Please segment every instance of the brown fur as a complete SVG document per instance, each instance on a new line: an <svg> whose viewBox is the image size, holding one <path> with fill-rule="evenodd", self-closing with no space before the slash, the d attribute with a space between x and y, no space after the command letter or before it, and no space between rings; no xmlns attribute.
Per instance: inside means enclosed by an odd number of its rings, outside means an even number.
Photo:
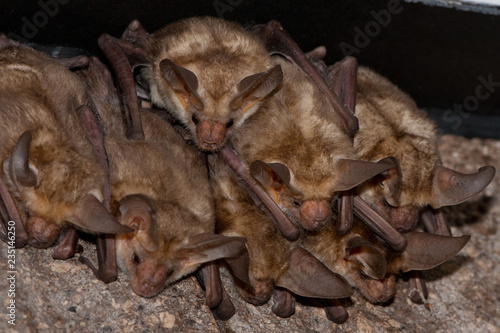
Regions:
<svg viewBox="0 0 500 333"><path fill-rule="evenodd" d="M433 179L435 166L441 164L437 144L437 135L434 123L426 117L425 113L417 107L413 100L385 78L378 74L364 67L358 67L356 116L358 116L360 128L354 139L354 146L360 158L370 161L376 161L387 156L394 156L399 160L402 180L399 207L391 207L383 200L383 189L379 188L379 183L368 183L358 191L368 203L377 206L377 211L397 228L404 230L410 230L416 222L420 208L430 203L432 192Z"/></svg>
<svg viewBox="0 0 500 333"><path fill-rule="evenodd" d="M328 207L334 192L334 181L339 175L339 170L335 169L335 161L342 158L355 159L355 153L349 138L344 132L325 98L315 86L297 67L276 56L274 62L281 65L284 72L283 87L265 103L233 136L231 142L242 159L249 165L258 159L269 164L276 162L286 165L291 174L289 185L270 194L281 209L298 225L302 222L304 213L312 210L306 206L312 202L314 207Z"/></svg>
<svg viewBox="0 0 500 333"><path fill-rule="evenodd" d="M273 62L282 66L284 73L283 87L275 94L234 134L230 140L241 159L250 164L254 161L259 160L269 163L278 162L286 165L292 174L288 185L269 193L282 210L299 225L301 217L300 208L294 206L294 201L303 203L318 202L326 201L330 212L330 199L333 194L333 181L337 175L333 164L337 158L353 158L354 154L350 140L341 129L333 114L329 112L327 102L311 82L295 66L276 56ZM270 296L274 285L290 267L290 256L300 242L292 243L283 238L273 222L252 200L236 179L229 167L217 156L210 156L211 177L216 203L217 232L227 235L239 235L247 238L247 249L249 253L249 268L250 286L239 284L238 289L243 298L252 303L259 304L265 302ZM315 277L308 279L314 284Z"/></svg>
<svg viewBox="0 0 500 333"><path fill-rule="evenodd" d="M268 300L274 287L274 283L288 267L292 249L294 245L282 237L273 222L260 208L255 205L243 187L235 180L234 175L224 161L216 156L209 156L210 168L210 176L216 202L217 233L226 235L247 237L247 242L246 246L249 254L249 269L250 287L237 281L238 292L247 301L254 304L262 304Z"/></svg>
<svg viewBox="0 0 500 333"><path fill-rule="evenodd" d="M214 137L217 143L216 149L221 147L225 141L226 136L241 125L260 106L258 102L243 112L231 110L230 104L238 92L237 87L239 82L245 77L271 69L271 64L267 51L258 39L238 24L211 17L194 17L173 23L150 35L146 44L146 52L150 59L151 67L144 70L144 74L149 83L153 103L169 110L190 130L198 146L208 150L214 150L204 146L201 141L200 130L197 126L198 122L215 131ZM165 79L159 65L163 59L170 59L177 65L186 68L194 73L198 80L198 87L197 92L203 104L202 109L196 110L189 102L189 97L177 95Z"/></svg>
<svg viewBox="0 0 500 333"><path fill-rule="evenodd" d="M352 231L345 235L341 235L336 232L334 226L330 225L323 229L317 232L308 234L304 240L304 247L308 250L326 265L331 270L345 277L353 287L357 287L363 296L373 303L386 302L395 295L395 278L394 273L399 273L397 267L392 267L384 279L379 280L370 278L363 274L360 267L348 259L348 254L346 250L348 241L355 236L360 236L372 243L388 257L387 253L391 251L384 242L380 241L363 223L357 220Z"/></svg>
<svg viewBox="0 0 500 333"><path fill-rule="evenodd" d="M131 194L141 193L154 200L157 207L157 215L159 246L156 251L148 251L137 241L133 240L134 234L116 235L118 264L129 273L132 287L135 292L143 296L151 296L159 292L167 285L194 271L199 265L189 265L188 258L179 257L178 249L188 244L190 237L203 233L214 233L214 214L213 201L208 184L206 171L194 148L188 146L168 124L153 114L142 112L142 118L146 140L137 142L109 136L106 140L106 147L110 161L112 192L112 201L115 207L121 199ZM143 288L144 280L156 281L155 288ZM133 255L137 255L141 263L134 263Z"/></svg>
<svg viewBox="0 0 500 333"><path fill-rule="evenodd" d="M122 121L120 104L108 72L88 70L84 76L90 87L90 92L101 117L104 121L105 133L105 145L110 164L113 211L122 223L134 227L134 232L116 236L116 253L119 266L129 274L132 288L139 295L149 297L159 293L163 288L184 276L194 271L211 256L203 253L204 248L195 248L205 240L210 240L214 233L215 221L213 199L209 185L206 166L198 156L197 149L187 144L169 124L156 115L147 111L142 111L141 116L145 138L144 142L125 139L125 131ZM120 201L133 195L145 196L154 212L151 216L145 211L136 211L131 215L121 215ZM103 81L102 75L108 75ZM220 245L224 247L224 239Z"/></svg>
<svg viewBox="0 0 500 333"><path fill-rule="evenodd" d="M75 112L76 108L87 102L85 88L77 77L63 66L51 58L26 47L11 44L0 51L0 75L2 79L0 83L0 143L0 161L4 167L1 176L7 183L19 209L26 212L29 217L36 217L59 227L71 219L80 202L86 194L91 193L102 201L102 187L104 176L82 126ZM14 182L5 163L10 156L14 146L21 134L26 131L30 131L33 137L29 151L29 165L37 177L37 184L33 187L23 186ZM51 243L56 239L53 234L44 241ZM33 227L32 232L36 233L37 229Z"/></svg>

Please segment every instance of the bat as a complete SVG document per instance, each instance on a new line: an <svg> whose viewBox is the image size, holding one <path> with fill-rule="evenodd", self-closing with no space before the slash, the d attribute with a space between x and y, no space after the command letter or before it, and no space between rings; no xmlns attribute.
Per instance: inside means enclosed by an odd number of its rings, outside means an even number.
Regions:
<svg viewBox="0 0 500 333"><path fill-rule="evenodd" d="M280 316L287 317L293 314L294 308L293 297L291 293L307 297L332 299L347 297L353 292L343 277L330 271L309 253L300 247L299 241L291 242L282 237L278 229L268 214L254 203L249 193L238 182L242 182L219 155L209 155L210 177L215 199L216 215L216 230L218 234L244 237L248 240L246 244L247 256L241 256L231 266L239 294L248 302L254 304L262 304L268 301L275 290L275 304L272 310Z"/></svg>
<svg viewBox="0 0 500 333"><path fill-rule="evenodd" d="M267 24L254 26L250 29L261 38L270 52L274 54L280 54L296 64L302 71L317 87L326 98L331 111L337 118L344 132L352 140L359 128L358 120L354 114L355 98L354 90L346 91L340 89L346 87L355 87L355 72L351 66L339 66L341 70L335 73L337 86L333 86L327 78L326 66L319 66L326 53L325 47L319 47L305 55L292 38L288 35L277 21L272 21ZM339 207L340 217L337 222L338 232L345 233L352 227L353 210L364 217L366 223L396 250L403 250L406 244L405 240L386 220L353 195L352 189L341 194ZM389 155L383 157L384 163L393 165L389 170L398 169L398 161ZM345 64L350 65L350 61L344 61Z"/></svg>
<svg viewBox="0 0 500 333"><path fill-rule="evenodd" d="M99 44L117 73L117 77L130 107L137 108L136 91L132 71L135 66L144 66L140 77L148 86L152 103L156 106L169 110L190 132L194 141L199 148L206 151L217 151L224 145L228 136L259 108L263 101L280 85L282 74L280 67L271 65L270 58L265 48L257 37L245 30L238 24L211 17L194 17L175 22L149 35L145 31L137 20L130 24L121 41L106 34L100 37ZM128 55L132 66L123 58Z"/></svg>
<svg viewBox="0 0 500 333"><path fill-rule="evenodd" d="M352 286L356 287L367 300L373 303L383 303L391 299L395 293L395 275L413 270L417 271L430 269L444 262L460 251L471 238L467 235L456 237L436 235L423 232L412 231L402 234L407 240L407 246L404 251L400 252L393 251L387 244L376 237L367 226L361 223L355 223L350 232L343 235L338 234L333 224L313 234L308 234L304 241L304 248L314 255L333 271L345 277Z"/></svg>
<svg viewBox="0 0 500 333"><path fill-rule="evenodd" d="M395 156L400 162L401 179L397 185L390 184L392 175L388 174L380 176L358 188L358 193L398 230L407 231L413 229L423 208L429 205L434 209L446 206L459 204L482 191L491 182L496 170L490 166L481 167L478 172L471 174L463 174L442 166L437 145L438 138L435 126L417 106L411 98L382 76L364 67L360 67L357 72L356 114L360 123L360 130L354 138L354 146L360 158L367 160L376 160L381 156Z"/></svg>
<svg viewBox="0 0 500 333"><path fill-rule="evenodd" d="M261 106L261 110L249 118L246 122L230 139L230 143L245 163L245 172L253 177L295 225L310 231L319 230L331 220L331 203L338 193L352 188L378 174L396 165L394 159L382 159L377 162L358 161L351 140L344 132L337 118L330 110L330 105L321 92L310 79L303 74L295 65L278 56L274 56L273 61L281 66L284 76L281 89L270 98Z"/></svg>
<svg viewBox="0 0 500 333"><path fill-rule="evenodd" d="M126 127L123 123L120 101L108 70L95 58L91 58L91 67L82 73L88 89L105 130L104 144L110 163L111 185L111 202L112 210L122 224L130 226L134 231L116 237L116 255L119 267L129 275L131 286L135 293L144 297L151 297L159 293L167 286L196 270L202 264L226 257L237 257L244 247L245 239L241 237L228 237L214 234L215 226L213 200L209 186L206 167L198 155L196 148L187 144L169 124L153 113L143 110L140 115L142 131L145 135L144 140L134 140L126 138ZM221 293L218 299L209 303L214 307L213 303L229 304ZM229 315L223 311L219 315L223 317ZM208 272L213 274L213 268L207 268ZM213 278L209 278L207 284L211 284ZM207 288L207 293L213 292Z"/></svg>
<svg viewBox="0 0 500 333"><path fill-rule="evenodd" d="M104 176L75 109L88 103L85 88L73 73L50 57L10 41L3 37L0 50L1 68L3 78L0 99L2 103L1 114L2 133L0 139L2 143L0 155L3 167L1 175L2 181L10 193L20 214L21 222L26 230L28 244L36 246L47 247L55 242L61 230L65 229L68 223L82 230L98 233L113 233L128 232L130 229L120 224L102 205ZM55 248L53 256L62 259L73 255L76 247L76 231L70 229L58 247ZM8 198L2 197L7 206L11 207ZM18 225L18 229L23 230L22 226Z"/></svg>

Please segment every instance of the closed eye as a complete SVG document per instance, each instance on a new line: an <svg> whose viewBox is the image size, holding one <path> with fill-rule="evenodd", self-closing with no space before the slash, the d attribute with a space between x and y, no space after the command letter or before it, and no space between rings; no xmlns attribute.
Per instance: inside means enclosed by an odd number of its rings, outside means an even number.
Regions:
<svg viewBox="0 0 500 333"><path fill-rule="evenodd" d="M133 253L132 258L132 262L136 264L140 264L140 260L139 255L138 257L136 253Z"/></svg>

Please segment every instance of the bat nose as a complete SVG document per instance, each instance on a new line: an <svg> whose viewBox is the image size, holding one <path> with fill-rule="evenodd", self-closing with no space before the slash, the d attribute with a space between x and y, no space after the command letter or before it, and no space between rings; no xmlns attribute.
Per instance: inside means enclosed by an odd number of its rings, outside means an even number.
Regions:
<svg viewBox="0 0 500 333"><path fill-rule="evenodd" d="M302 224L305 229L311 231L315 231L319 230L325 226L330 219L332 214L329 202L326 200L307 200L302 204L300 212Z"/></svg>
<svg viewBox="0 0 500 333"><path fill-rule="evenodd" d="M207 121L200 121L197 128L197 133L196 133L199 144L201 149L213 151L221 147L225 140L226 134L226 129L224 125L219 123Z"/></svg>

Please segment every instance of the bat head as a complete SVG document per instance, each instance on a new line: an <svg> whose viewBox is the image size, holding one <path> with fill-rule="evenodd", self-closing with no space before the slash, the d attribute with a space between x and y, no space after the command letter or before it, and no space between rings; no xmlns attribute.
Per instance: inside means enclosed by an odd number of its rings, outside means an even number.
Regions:
<svg viewBox="0 0 500 333"><path fill-rule="evenodd" d="M34 236L40 238L40 244L46 245L56 239L57 231L40 230L40 225L51 224L57 229L67 222L82 230L99 233L113 233L128 232L129 228L124 228L104 207L101 202L103 177L102 171L92 163L94 157L86 158L83 152L74 149L55 133L42 129L38 129L33 134L29 131L24 132L17 140L10 156L4 161L3 170L14 190L27 211L29 217L36 218L29 221L29 229Z"/></svg>
<svg viewBox="0 0 500 333"><path fill-rule="evenodd" d="M168 97L174 108L191 132L194 140L200 149L207 151L214 151L220 149L225 144L228 134L243 123L247 118L257 110L264 99L269 95L280 85L282 78L282 72L279 64L265 71L243 77L232 86L220 87L223 83L211 78L200 79L201 74L211 73L222 81L228 81L227 72L220 73L219 77L212 72L220 72L221 68L198 68L198 75L192 70L178 65L169 59L163 59L159 65L170 93ZM219 67L224 65L218 63Z"/></svg>
<svg viewBox="0 0 500 333"><path fill-rule="evenodd" d="M459 252L466 244L471 236L452 237L412 231L403 234L407 241L407 246L403 252L395 252L384 242L374 235L371 230L358 220L351 231L345 235L339 235L332 225L314 233L309 233L304 241L304 246L311 254L315 256L331 270L344 276L352 286L357 288L366 299L373 303L385 303L395 295L395 275L413 270L425 270L433 268L446 261Z"/></svg>
<svg viewBox="0 0 500 333"><path fill-rule="evenodd" d="M151 297L162 291L165 287L186 275L196 270L201 264L222 258L228 258L238 256L245 246L245 239L241 237L229 237L207 233L200 233L180 238L170 235L169 230L163 230L162 225L166 225L175 230L175 223L179 223L178 219L179 212L175 212L176 207L169 207L171 211L166 211L148 196L139 194L125 196L119 203L119 222L132 228L133 232L116 236L116 251L119 264L129 275L132 288L138 295L145 297ZM160 219L168 219L170 223L161 223Z"/></svg>
<svg viewBox="0 0 500 333"><path fill-rule="evenodd" d="M429 176L430 182L423 188L416 190L402 183L400 175L401 171L395 169L385 172L363 185L358 191L393 227L402 232L412 230L417 222L422 207L429 205L436 209L445 206L455 205L465 201L481 192L493 179L495 172L495 168L490 166L481 167L476 173L464 174L436 164L433 170L433 174Z"/></svg>
<svg viewBox="0 0 500 333"><path fill-rule="evenodd" d="M386 158L376 163L347 159L339 159L330 164L330 174L320 180L307 178L303 179L296 177L292 178L290 170L284 163L266 163L260 160L254 161L250 167L251 174L265 189L282 210L294 221L301 224L306 230L316 231L322 228L331 220L332 214L331 203L332 197L335 193L348 190L377 175L393 168L397 168L398 162L393 158Z"/></svg>
<svg viewBox="0 0 500 333"><path fill-rule="evenodd" d="M451 237L413 231L403 234L408 244L405 250L399 253L390 250L382 242L370 242L360 236L353 236L347 243L344 259L347 267L347 275L352 282L371 303L384 303L393 297L395 293L395 275L413 270L427 270L435 267L446 261L459 252L466 244L471 236Z"/></svg>
<svg viewBox="0 0 500 333"><path fill-rule="evenodd" d="M194 17L172 23L149 36L146 49L153 66L144 72L150 86L152 102L168 109L190 130L194 141L200 149L207 151L216 151L226 142L226 138L257 110L261 104L282 82L282 72L279 66L272 67L269 54L264 45L257 37L238 24L213 17Z"/></svg>

